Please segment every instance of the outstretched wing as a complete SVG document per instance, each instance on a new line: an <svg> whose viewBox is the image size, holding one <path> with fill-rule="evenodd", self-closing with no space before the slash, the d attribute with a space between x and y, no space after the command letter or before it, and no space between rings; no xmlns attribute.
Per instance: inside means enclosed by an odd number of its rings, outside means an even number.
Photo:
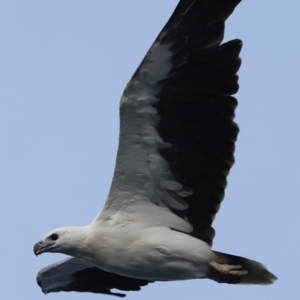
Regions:
<svg viewBox="0 0 300 300"><path fill-rule="evenodd" d="M120 130L119 145L114 176L107 202L98 219L102 220L116 213L128 213L140 222L170 227L190 234L211 244L214 236L214 231L211 225L223 199L229 171L234 162L235 143L239 129L233 120L237 101L232 95L238 91L238 79L237 72L241 63L239 56L242 45L241 40L235 40L222 44L225 21L241 0L181 0L170 19L157 38L125 89L120 105Z"/></svg>
<svg viewBox="0 0 300 300"><path fill-rule="evenodd" d="M88 292L105 294L124 297L125 293L117 293L111 292L111 289L118 289L124 291L139 291L141 287L146 285L150 282L144 280L126 277L107 272L77 258L68 258L48 266L39 271L37 278L37 282L44 293L57 292L64 291L68 292L72 291L81 292Z"/></svg>

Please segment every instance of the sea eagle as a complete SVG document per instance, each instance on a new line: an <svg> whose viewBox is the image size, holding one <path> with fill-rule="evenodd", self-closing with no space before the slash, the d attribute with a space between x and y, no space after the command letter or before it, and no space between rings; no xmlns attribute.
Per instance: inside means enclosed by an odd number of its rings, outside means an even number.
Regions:
<svg viewBox="0 0 300 300"><path fill-rule="evenodd" d="M271 284L277 278L260 263L241 257L213 251L211 247L215 233L212 223L223 199L229 172L234 162L235 144L239 129L234 119L237 100L232 95L238 91L238 73L241 63L239 56L242 46L241 40L232 40L222 44L225 22L241 0L180 0L173 14L152 45L125 89L120 102L120 128L119 143L114 174L109 194L103 209L90 225L79 227L66 227L53 230L34 246L34 253L38 255L47 252L62 253L72 257L45 268L38 273L37 281L45 293L61 291L82 291L124 296L124 294L110 292L114 288L124 291L137 290L150 282L209 278L220 283L251 284Z"/></svg>

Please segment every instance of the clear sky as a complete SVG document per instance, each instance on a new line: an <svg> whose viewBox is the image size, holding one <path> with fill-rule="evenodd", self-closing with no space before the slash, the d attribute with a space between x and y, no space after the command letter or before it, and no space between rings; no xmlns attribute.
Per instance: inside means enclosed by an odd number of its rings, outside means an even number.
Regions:
<svg viewBox="0 0 300 300"><path fill-rule="evenodd" d="M177 0L92 0L88 1L70 0L1 0L0 5L0 205L1 246L0 298L13 300L26 299L36 300L45 299L35 281L37 270L60 259L62 255L46 254L36 259L32 250L33 244L49 231L59 226L88 224L103 206L111 180L118 141L118 105L123 89L146 52L177 4ZM223 285L207 280L150 284L139 292L130 292L127 299L195 299L266 300L299 299L300 207L299 201L300 185L300 25L298 0L280 1L249 1L243 0L227 22L225 39L240 38L244 41L240 74L239 106L236 113L241 132L237 141L236 162L231 172L225 200L215 221L216 236L213 249L259 260L278 276L279 280L273 286L241 286ZM46 299L104 299L110 297L103 295L61 293L48 295Z"/></svg>

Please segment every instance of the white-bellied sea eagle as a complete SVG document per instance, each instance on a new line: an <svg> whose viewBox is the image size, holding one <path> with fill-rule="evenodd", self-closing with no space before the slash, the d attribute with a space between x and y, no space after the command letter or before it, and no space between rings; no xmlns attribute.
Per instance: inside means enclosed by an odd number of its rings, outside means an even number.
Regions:
<svg viewBox="0 0 300 300"><path fill-rule="evenodd" d="M222 44L225 22L241 0L180 0L173 14L152 45L125 89L120 102L120 128L119 143L114 174L109 194L103 209L91 224L81 227L66 227L53 230L34 246L34 253L38 255L47 252L62 253L72 257L46 267L38 273L37 281L45 293L61 291L82 291L124 296L124 293L115 293L110 290L116 288L123 291L134 291L151 282L209 278L220 283L243 284L271 284L277 278L258 262L241 257L213 251L211 247L215 233L212 224L224 197L228 174L234 162L235 144L239 130L234 120L237 101L232 95L238 91L238 73L241 63L239 56L242 46L241 40L232 40Z"/></svg>

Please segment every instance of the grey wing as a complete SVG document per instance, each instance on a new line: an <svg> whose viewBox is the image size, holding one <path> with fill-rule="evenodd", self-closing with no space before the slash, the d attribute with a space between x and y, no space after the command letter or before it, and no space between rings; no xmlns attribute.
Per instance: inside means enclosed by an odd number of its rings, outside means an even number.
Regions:
<svg viewBox="0 0 300 300"><path fill-rule="evenodd" d="M68 292L72 291L81 292L88 292L105 294L124 297L125 293L115 293L110 290L115 288L124 291L138 291L143 286L147 285L149 281L126 277L107 272L77 258L68 258L48 266L39 271L37 278L37 283L45 294L53 292L58 292L63 291Z"/></svg>
<svg viewBox="0 0 300 300"><path fill-rule="evenodd" d="M242 45L240 39L221 44L224 35L225 21L241 0L181 0L170 19L157 38L125 89L120 104L120 129L119 144L113 180L108 198L103 210L96 220L102 220L118 212L129 213L140 222L166 226L188 233L211 244L214 236L214 231L211 225L222 201L227 183L227 175L234 162L235 143L239 129L233 119L237 101L232 95L238 91L238 79L237 72L241 63L239 56Z"/></svg>

